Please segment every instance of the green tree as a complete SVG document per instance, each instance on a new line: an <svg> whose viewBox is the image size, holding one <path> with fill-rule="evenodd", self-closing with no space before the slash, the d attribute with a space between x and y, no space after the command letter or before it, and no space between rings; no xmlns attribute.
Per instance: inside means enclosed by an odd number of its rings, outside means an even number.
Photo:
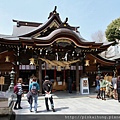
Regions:
<svg viewBox="0 0 120 120"><path fill-rule="evenodd" d="M106 32L105 30L106 37L109 42L114 41L117 43L120 39L120 18L118 18L114 20L107 26Z"/></svg>

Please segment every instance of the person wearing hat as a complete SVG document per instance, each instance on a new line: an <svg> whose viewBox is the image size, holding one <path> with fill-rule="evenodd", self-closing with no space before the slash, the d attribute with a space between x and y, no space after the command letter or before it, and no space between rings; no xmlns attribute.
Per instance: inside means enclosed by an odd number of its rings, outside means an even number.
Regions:
<svg viewBox="0 0 120 120"><path fill-rule="evenodd" d="M105 81L102 75L100 78L100 89L102 100L106 100L105 97L106 85L106 83L107 85L106 80Z"/></svg>
<svg viewBox="0 0 120 120"><path fill-rule="evenodd" d="M52 83L49 79L49 75L48 77L46 74L45 79L43 83L43 89L45 93L45 103L47 111L49 111L48 98L50 100L51 106L52 111L55 112L53 100L53 98L51 94L52 90Z"/></svg>

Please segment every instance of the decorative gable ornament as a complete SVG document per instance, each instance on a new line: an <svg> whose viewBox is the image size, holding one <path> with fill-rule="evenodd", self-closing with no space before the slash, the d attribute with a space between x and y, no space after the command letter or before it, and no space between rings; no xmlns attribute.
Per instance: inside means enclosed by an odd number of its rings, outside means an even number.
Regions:
<svg viewBox="0 0 120 120"><path fill-rule="evenodd" d="M28 59L30 60L30 65L34 65L35 63L35 59L33 58Z"/></svg>

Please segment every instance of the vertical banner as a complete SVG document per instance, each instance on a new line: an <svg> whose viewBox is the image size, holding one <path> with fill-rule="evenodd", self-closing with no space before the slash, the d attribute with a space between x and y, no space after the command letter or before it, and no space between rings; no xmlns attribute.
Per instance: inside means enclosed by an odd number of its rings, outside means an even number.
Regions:
<svg viewBox="0 0 120 120"><path fill-rule="evenodd" d="M0 85L4 85L5 77L1 76L0 79Z"/></svg>

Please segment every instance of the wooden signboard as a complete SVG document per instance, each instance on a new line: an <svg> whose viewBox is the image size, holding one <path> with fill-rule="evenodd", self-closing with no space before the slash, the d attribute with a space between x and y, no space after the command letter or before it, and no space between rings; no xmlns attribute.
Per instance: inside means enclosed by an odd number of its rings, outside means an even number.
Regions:
<svg viewBox="0 0 120 120"><path fill-rule="evenodd" d="M5 77L1 76L0 79L0 85L4 85Z"/></svg>
<svg viewBox="0 0 120 120"><path fill-rule="evenodd" d="M0 79L1 90L1 92L4 84L5 78L5 77L1 76Z"/></svg>
<svg viewBox="0 0 120 120"><path fill-rule="evenodd" d="M80 78L80 90L81 94L89 94L89 86L88 77L82 77L84 78Z"/></svg>

